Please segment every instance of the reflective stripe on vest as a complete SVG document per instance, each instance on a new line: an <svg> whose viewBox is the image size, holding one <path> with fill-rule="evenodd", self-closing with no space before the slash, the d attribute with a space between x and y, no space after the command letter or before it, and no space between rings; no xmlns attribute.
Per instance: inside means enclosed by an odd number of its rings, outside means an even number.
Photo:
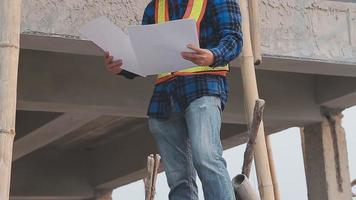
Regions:
<svg viewBox="0 0 356 200"><path fill-rule="evenodd" d="M198 66L170 73L165 73L158 75L157 79L156 84L164 82L173 78L180 75L180 76L198 74L210 74L221 75L226 76L227 72L229 69L228 65L224 65L226 66L221 66L212 68L208 66ZM200 31L200 25L205 13L206 8L208 0L189 0L185 13L183 17L184 19L188 18L197 20L197 26L198 34ZM155 23L163 23L169 21L169 15L168 0L156 0L155 5Z"/></svg>

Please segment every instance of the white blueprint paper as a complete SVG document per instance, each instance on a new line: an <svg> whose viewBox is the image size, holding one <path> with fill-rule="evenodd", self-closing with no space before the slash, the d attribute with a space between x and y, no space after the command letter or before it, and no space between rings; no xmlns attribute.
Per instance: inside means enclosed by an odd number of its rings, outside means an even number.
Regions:
<svg viewBox="0 0 356 200"><path fill-rule="evenodd" d="M105 51L109 51L114 58L114 60L119 59L123 59L123 69L127 70L140 75L144 76L138 68L138 63L129 38L127 34L126 34L118 27L105 17L99 17L82 27L79 31L81 34L93 42Z"/></svg>
<svg viewBox="0 0 356 200"><path fill-rule="evenodd" d="M144 74L151 75L166 72L171 72L195 66L197 66L191 62L186 60L181 57L181 52L185 51L189 51L186 46L189 44L193 44L199 47L199 43L197 35L196 22L192 19L172 21L163 24L159 24L140 26L133 26L128 29L131 42L136 54L136 57L140 66L140 69L144 70Z"/></svg>
<svg viewBox="0 0 356 200"><path fill-rule="evenodd" d="M137 26L129 27L127 35L105 17L100 17L81 28L80 33L85 36L106 51L108 51L117 59L122 59L124 64L123 69L124 69L143 76L175 71L195 66L193 63L182 58L180 53L183 51L189 51L186 46L189 44L199 45L198 37L195 20L191 19L177 20L161 24Z"/></svg>

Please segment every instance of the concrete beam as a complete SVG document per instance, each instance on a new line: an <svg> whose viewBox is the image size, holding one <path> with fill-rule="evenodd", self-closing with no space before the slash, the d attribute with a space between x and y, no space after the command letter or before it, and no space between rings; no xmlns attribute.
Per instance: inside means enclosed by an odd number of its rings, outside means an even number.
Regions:
<svg viewBox="0 0 356 200"><path fill-rule="evenodd" d="M255 68L258 68L256 69L277 71L286 72L302 73L309 74L326 75L339 76L352 77L356 77L356 62L346 61L337 61L317 59L306 58L286 56L281 56L265 54L263 56L263 63Z"/></svg>
<svg viewBox="0 0 356 200"><path fill-rule="evenodd" d="M320 76L316 78L316 85L315 89L316 93L316 100L318 104L329 107L334 108L339 108L343 109L355 105L356 99L356 78L350 77L325 76Z"/></svg>
<svg viewBox="0 0 356 200"><path fill-rule="evenodd" d="M86 151L78 150L64 151L60 151L50 148L44 148L20 159L13 163L11 186L11 198L16 199L40 199L38 200L47 199L45 200L51 199L55 200L60 199L66 200L87 199L94 197L94 191L88 180L88 176L90 176L87 163L88 157Z"/></svg>
<svg viewBox="0 0 356 200"><path fill-rule="evenodd" d="M113 190L112 189L110 190L96 190L95 193L95 198L94 196L93 200L112 200L112 194Z"/></svg>
<svg viewBox="0 0 356 200"><path fill-rule="evenodd" d="M32 111L55 112L70 113L97 114L106 115L132 117L146 117L146 109L142 109L140 105L137 105L141 108L129 107L116 107L113 105L100 105L90 104L83 102L83 104L78 103L62 102L59 101L45 102L47 99L40 99L35 101L19 100L17 102L17 109L24 111Z"/></svg>
<svg viewBox="0 0 356 200"><path fill-rule="evenodd" d="M96 142L94 143L99 143L102 138L111 137L107 135L112 135L117 133L115 130L124 124L130 123L133 119L129 118L113 116L101 116L75 130L53 143L53 146L60 149L69 149L80 148L84 145L88 145L88 143Z"/></svg>
<svg viewBox="0 0 356 200"><path fill-rule="evenodd" d="M146 173L146 159L148 154L157 152L152 136L148 131L146 119L135 119L118 126L117 129L113 129L107 136L105 140L95 140L95 142L89 143L70 149L62 149L57 146L51 145L34 152L20 159L14 163L12 186L12 196L15 200L24 197L27 199L64 199L68 200L77 199L87 199L94 198L94 191L98 189L112 189L143 178ZM223 124L221 136L224 149L229 148L246 142L247 138L246 129L246 125L227 124ZM110 159L110 164L106 163ZM274 132L269 129L268 132ZM36 182L32 183L34 179Z"/></svg>
<svg viewBox="0 0 356 200"><path fill-rule="evenodd" d="M154 83L155 77L139 78L131 81L122 77L110 75L104 68L102 57L83 56L25 50L27 51L22 51L20 62L19 79L18 109L23 110L61 112L96 113L96 114L135 117L146 117L146 113ZM261 97L267 101L265 116L267 123L278 125L286 123L309 122L320 121L319 112L315 103L313 84L314 75L266 71L261 70L257 73ZM229 101L222 120L227 123L245 123L241 77L239 69L233 68L229 76L230 90ZM290 107L291 102L296 106Z"/></svg>
<svg viewBox="0 0 356 200"><path fill-rule="evenodd" d="M37 110L79 112L110 114L119 113L124 115L145 116L146 111L153 85L153 79L146 79L144 81L140 78L134 81L125 80L124 78L110 74L105 70L102 57L83 56L63 54L27 51L30 54L24 53L20 59L21 65L20 69L18 101L18 109L25 110Z"/></svg>
<svg viewBox="0 0 356 200"><path fill-rule="evenodd" d="M52 121L37 129L23 137L15 141L14 145L13 162L24 156L32 152L53 142L75 130L98 117L98 115L89 114L85 115L86 114L79 114L72 113L68 114L64 114L60 116Z"/></svg>
<svg viewBox="0 0 356 200"><path fill-rule="evenodd" d="M352 199L347 153L347 148L344 130L341 125L342 114L338 111L325 110L322 122L305 127L302 133L302 143L308 191L308 198L314 200L333 200L337 199L350 200Z"/></svg>
<svg viewBox="0 0 356 200"><path fill-rule="evenodd" d="M10 200L83 200L83 197L73 196L12 196L11 195ZM84 198L86 198L85 196Z"/></svg>
<svg viewBox="0 0 356 200"><path fill-rule="evenodd" d="M147 124L142 130L132 133L128 136L114 140L110 143L94 149L90 152L92 159L90 163L92 177L91 184L100 189L110 189L133 182L135 180L129 179L122 178L145 168L147 155L157 152L154 141L148 130ZM111 164L105 164L109 159Z"/></svg>
<svg viewBox="0 0 356 200"><path fill-rule="evenodd" d="M101 56L104 54L103 50L101 49L92 42L87 40L80 40L79 37L70 37L70 38L62 36L57 35L29 34L21 34L20 43L21 49L26 49L42 51L54 52L72 54L84 55Z"/></svg>
<svg viewBox="0 0 356 200"><path fill-rule="evenodd" d="M266 70L286 72L304 73L311 74L328 75L352 77L356 77L356 62L348 61L337 61L322 59L303 58L299 57L275 55L267 54L263 54L263 63L257 67L257 69ZM25 34L21 34L21 49L43 51L78 55L96 56L103 56L103 51L91 41L81 40L74 36L71 38L41 35ZM240 59L236 59L230 63L232 67L240 67Z"/></svg>
<svg viewBox="0 0 356 200"><path fill-rule="evenodd" d="M62 115L63 113L44 112L26 111L17 110L16 117L16 132L15 141L21 138L31 132L37 129Z"/></svg>
<svg viewBox="0 0 356 200"><path fill-rule="evenodd" d="M103 145L100 147L96 148L91 151L91 156L93 159L90 164L93 176L92 183L96 188L105 189L110 189L118 187L143 178L146 174L146 168L147 155L158 152L156 148L155 143L151 135L148 131L147 125L139 131L136 131L118 139L112 141L112 143ZM229 148L246 142L247 137L245 125L227 124L223 124L221 136L224 148ZM107 162L107 160L110 160L110 165L102 164ZM244 137L234 137L237 136L243 136ZM136 144L133 148L132 144Z"/></svg>
<svg viewBox="0 0 356 200"><path fill-rule="evenodd" d="M143 127L143 130L135 133L129 133L128 135L134 136L133 140L139 141L141 142L135 146L141 147L136 149L129 145L131 141L130 137L122 138L120 136L120 140L113 140L113 143L104 145L91 151L93 160L91 166L93 166L91 173L96 175L92 178L92 183L96 188L103 189L107 189L119 187L141 179L146 176L146 161L148 153L156 153L157 151L151 134L146 131L148 127ZM245 125L227 124L223 124L221 134L221 138L224 150L246 143L248 139L247 127ZM273 127L275 128L266 127L267 133L274 133L280 129L280 127ZM111 165L104 165L100 163L105 163L105 160L110 160ZM137 163L135 165L131 162Z"/></svg>

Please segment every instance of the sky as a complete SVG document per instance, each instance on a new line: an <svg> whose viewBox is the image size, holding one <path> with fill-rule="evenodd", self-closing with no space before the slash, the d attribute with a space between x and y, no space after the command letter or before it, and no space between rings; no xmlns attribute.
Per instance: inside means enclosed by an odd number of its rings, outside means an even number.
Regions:
<svg viewBox="0 0 356 200"><path fill-rule="evenodd" d="M272 135L271 137L272 149L275 162L279 187L281 194L281 199L296 200L307 200L307 192L301 144L299 128L291 128ZM343 126L345 128L348 152L349 166L351 178L352 180L356 178L356 120L356 106L355 106L344 111ZM141 180L119 188L113 191L113 200L123 200L127 199L134 200L140 200L144 199L144 190L143 181ZM224 151L224 157L227 161L229 174L232 177L238 174L241 170L243 159L243 153L245 149L245 145L241 145ZM157 190L155 200L167 200L169 191L164 172L158 175L157 186L156 185ZM252 183L257 189L256 173L255 175L254 169L251 178ZM199 199L204 200L200 181L198 182L199 190ZM353 190L356 194L356 189L354 186Z"/></svg>

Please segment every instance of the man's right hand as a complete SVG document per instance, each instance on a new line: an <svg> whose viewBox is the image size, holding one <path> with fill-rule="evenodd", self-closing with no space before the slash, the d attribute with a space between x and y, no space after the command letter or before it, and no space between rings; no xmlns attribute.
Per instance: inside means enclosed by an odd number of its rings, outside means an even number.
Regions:
<svg viewBox="0 0 356 200"><path fill-rule="evenodd" d="M113 57L114 56L111 56L109 52L105 52L104 60L106 67L106 69L110 72L114 74L119 74L122 70L121 68L123 64L123 61L121 60L115 60L114 62Z"/></svg>

